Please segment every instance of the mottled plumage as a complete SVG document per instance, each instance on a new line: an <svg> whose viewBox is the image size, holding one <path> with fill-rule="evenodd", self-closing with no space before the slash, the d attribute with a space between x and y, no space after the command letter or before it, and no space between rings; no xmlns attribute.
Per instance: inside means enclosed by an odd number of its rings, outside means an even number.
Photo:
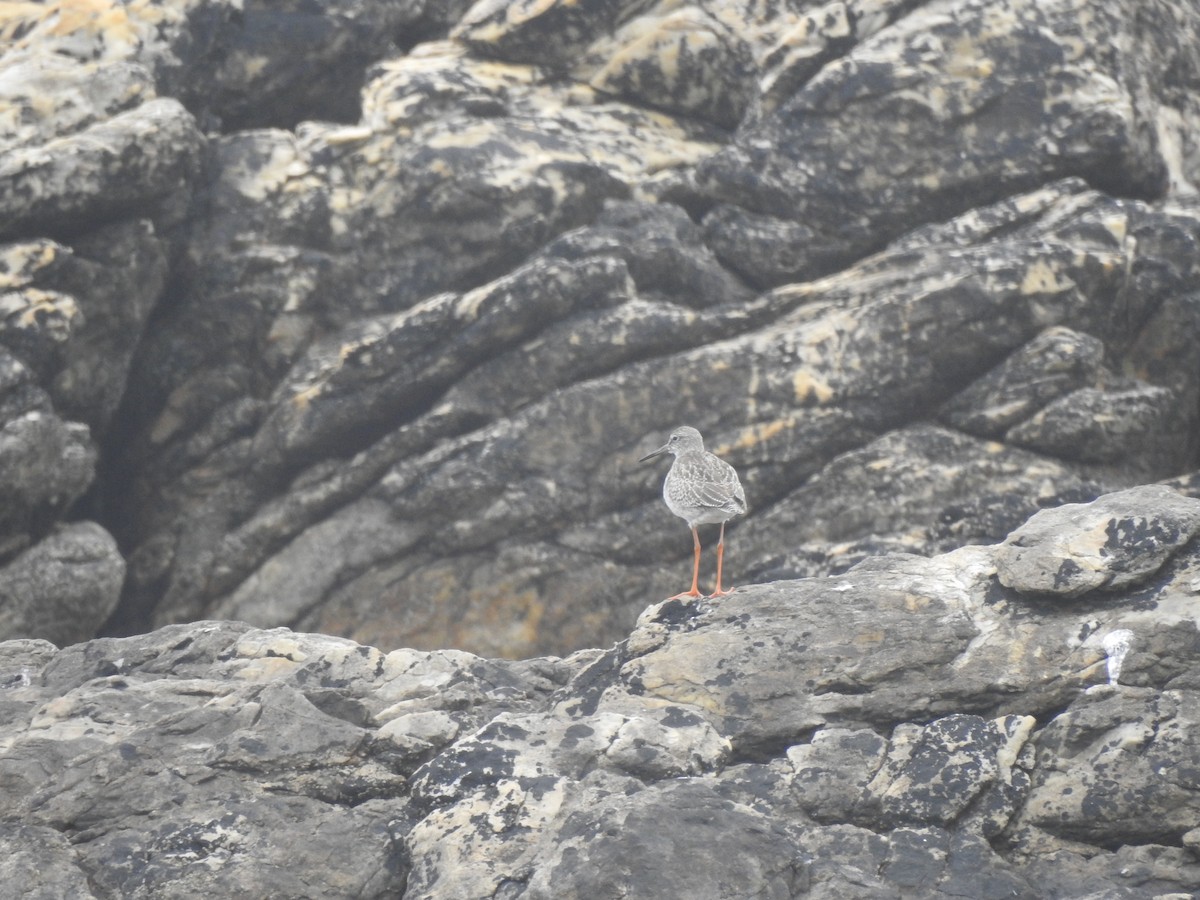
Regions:
<svg viewBox="0 0 1200 900"><path fill-rule="evenodd" d="M664 481L663 496L669 509L688 523L694 537L694 570L691 590L676 596L699 597L698 578L701 549L697 528L701 524L721 524L721 534L718 544L716 597L729 592L721 588L725 522L746 512L745 494L734 468L704 448L702 435L695 428L684 426L673 431L666 445L641 458L642 462L670 452L676 458Z"/></svg>

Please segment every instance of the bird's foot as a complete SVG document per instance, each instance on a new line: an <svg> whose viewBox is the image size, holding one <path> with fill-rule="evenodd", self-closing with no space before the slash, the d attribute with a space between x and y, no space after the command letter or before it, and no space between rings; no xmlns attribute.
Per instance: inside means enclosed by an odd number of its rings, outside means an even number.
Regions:
<svg viewBox="0 0 1200 900"><path fill-rule="evenodd" d="M708 595L709 599L725 596L737 590L737 587L731 587L724 589L718 587L712 594Z"/></svg>
<svg viewBox="0 0 1200 900"><path fill-rule="evenodd" d="M698 589L694 587L689 591L682 592L667 598L669 600L692 599L700 598L704 596Z"/></svg>

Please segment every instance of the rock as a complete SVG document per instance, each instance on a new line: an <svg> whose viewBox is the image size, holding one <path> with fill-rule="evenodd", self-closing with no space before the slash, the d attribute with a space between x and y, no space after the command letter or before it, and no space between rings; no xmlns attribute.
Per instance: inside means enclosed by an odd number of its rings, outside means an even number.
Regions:
<svg viewBox="0 0 1200 900"><path fill-rule="evenodd" d="M1001 444L977 440L957 432L927 425L900 429L835 458L773 509L769 521L748 522L737 530L754 544L784 547L789 539L801 542L800 549L767 558L749 567L755 577L794 577L845 571L862 558L855 548L866 543L865 556L879 555L872 538L892 551L929 554L965 544L1000 540L1038 509L1081 496L1090 498L1099 492L1094 484L1059 464ZM985 482L995 493L967 499L966 485ZM873 497L874 503L848 506L843 499L848 496ZM878 536L896 535L890 542Z"/></svg>
<svg viewBox="0 0 1200 900"><path fill-rule="evenodd" d="M1118 227L1181 227L1136 204L1122 206L1065 184L1042 216L1013 227L1041 235L1033 244L1009 231L959 250L937 243L885 253L834 279L681 313L645 301L641 291L679 294L687 284L721 284L703 272L669 281L644 253L596 254L606 233L586 230L564 236L546 255L471 293L439 296L402 313L361 319L301 356L269 405L227 402L228 417L210 417L212 374L176 390L156 422L134 455L145 460L144 490L124 497L122 521L138 522L130 582L131 610L156 608L159 622L209 613L283 624L310 610L304 626L397 645L437 646L449 627L470 629L501 607L516 624L505 638L490 628L477 645L492 653L550 652L587 643L589 635L636 615L636 588L671 593L674 581L654 562L688 553L688 541L655 516L657 485L632 463L664 421L690 418L710 405L728 411L713 425L714 443L742 472L759 517L742 525L751 549L730 557L732 574L831 571L828 566L780 568L779 553L795 546L809 520L813 539L841 541L912 534L940 515L945 523L907 549L933 553L966 540L997 540L1042 503L1097 495L1112 475L921 430L909 434L901 424L933 392L945 398L1044 331L1048 317L1093 319L1089 327L1108 340L1115 327L1084 299L1116 292L1129 247L1109 241ZM622 594L582 618L569 615L570 599L613 583L614 564L624 573ZM837 456L894 427L892 462ZM461 599L452 619L411 608L407 598L433 590ZM648 219L637 237L684 250L674 219ZM896 499L876 506L844 503L850 474ZM504 302L514 291L559 319L527 318ZM1169 467L1179 451L1172 449L1127 459L1122 465ZM696 348L631 365L644 348L681 343ZM381 608L392 609L386 634L354 625ZM230 360L224 392L249 381L244 362ZM398 348L444 340L436 362ZM194 469L204 475L168 498L161 491ZM288 485L289 458L311 468ZM568 349L578 340L598 349L588 360ZM171 340L147 356L169 366ZM826 514L812 518L814 497L825 490ZM1092 234L1081 258L1071 233ZM382 434L377 423L394 417L406 423ZM957 268L953 288L943 285L949 258ZM488 348L501 354L468 375ZM318 577L290 578L310 566L317 559ZM206 436L182 440L202 420ZM727 340L707 347L702 341L722 332ZM913 330L913 316L937 326ZM837 352L827 343L836 320ZM1174 275L1153 290L1173 290ZM350 465L338 460L358 447Z"/></svg>
<svg viewBox="0 0 1200 900"><path fill-rule="evenodd" d="M406 867L394 823L405 819L404 778L390 769L388 743L373 738L375 714L425 695L469 724L492 690L516 711L523 688L545 697L548 682L516 675L537 665L492 663L462 655L453 665L438 667L439 654L402 653L395 658L339 639L254 631L243 626L208 623L160 631L144 639L96 641L48 655L30 641L2 644L4 672L20 665L18 680L5 680L5 698L15 728L3 740L2 790L26 831L7 824L8 865L34 883L48 874L21 868L35 851L26 841L37 840L41 859L65 858L94 885L95 895L156 896L187 893L277 893L288 897L343 895L381 896L403 890ZM60 828L90 834L88 853L68 852L39 839L44 825ZM283 861L296 844L286 836L284 821L301 822L309 843L324 851L304 860ZM46 782L42 763L75 760L74 775ZM164 807L155 796L162 788L171 791L175 801ZM489 673L506 680L503 686L486 687ZM96 715L95 728L80 725Z"/></svg>
<svg viewBox="0 0 1200 900"><path fill-rule="evenodd" d="M95 223L143 212L172 194L186 189L198 166L201 140L192 117L178 101L161 97L89 127L74 136L62 137L51 152L44 147L12 149L0 161L0 238L23 233L62 233L79 228L80 221Z"/></svg>
<svg viewBox="0 0 1200 900"><path fill-rule="evenodd" d="M1040 512L1009 536L996 556L999 582L1018 591L1072 598L1096 589L1121 588L1141 581L1160 570L1166 561L1200 530L1200 501L1180 495L1169 487L1149 485L1107 495L1092 504L1070 504Z"/></svg>
<svg viewBox="0 0 1200 900"><path fill-rule="evenodd" d="M1134 74L1121 68L1122 46L1136 56L1140 37L1127 29L1128 19L1117 6L1089 22L1091 39L1080 52L1071 52L1079 21L1073 2L1037 3L1016 0L1004 6L1014 25L999 35L989 24L995 8L989 3L962 2L912 12L824 68L768 116L741 131L730 145L700 166L696 180L706 197L782 223L774 235L760 218L747 225L737 213L715 220L709 236L722 260L739 269L738 247L751 242L781 249L781 263L757 273L761 284L775 284L820 275L878 247L915 223L941 220L1058 176L1079 175L1105 185L1114 170L1122 173L1124 193L1154 195L1162 191L1168 168L1139 103L1167 75L1156 62ZM803 251L787 253L790 222L805 223L811 230ZM837 161L830 168L808 164L813 158ZM1086 129L1087 140L1075 139L1079 128Z"/></svg>
<svg viewBox="0 0 1200 900"><path fill-rule="evenodd" d="M52 828L24 826L18 823L6 823L0 826L0 845L3 849L3 860L0 864L0 871L7 885L18 886L22 892L21 896L35 900L47 900L67 896L85 897L92 896L86 873L75 864L74 854L67 838Z"/></svg>
<svg viewBox="0 0 1200 900"><path fill-rule="evenodd" d="M1200 16L1190 5L1149 0L1083 8L1076 0L622 3L570 0L285 4L216 0L10 4L0 31L0 636L0 823L0 879L22 896L559 897L563 896L836 897L1190 896L1200 888L1193 724L1199 653L1194 505L1200 493L1200 210L1195 97L1200 91ZM744 480L752 513L729 530L726 568L739 590L719 603L662 601L684 584L692 542L659 501L660 475L634 461L683 423L699 426Z"/></svg>
<svg viewBox="0 0 1200 900"><path fill-rule="evenodd" d="M643 5L641 0L626 0L618 3L602 2L564 3L553 0L549 3L525 0L512 4L492 1L474 4L451 35L474 49L514 62L546 62L563 65L572 60L591 42Z"/></svg>
<svg viewBox="0 0 1200 900"><path fill-rule="evenodd" d="M174 3L148 3L133 7L103 0L83 15L64 3L65 14L39 7L14 12L11 22L14 50L8 56L34 57L32 65L46 69L45 57L73 60L86 68L97 66L108 76L112 69L132 65L148 71L159 93L178 98L203 121L233 129L273 126L294 127L302 118L354 119L365 68L400 44L409 45L444 32L470 4L462 0L433 5L409 0L380 7L343 2L321 9L251 2L244 4L220 0L186 0ZM320 68L323 77L314 79L299 59Z"/></svg>
<svg viewBox="0 0 1200 900"><path fill-rule="evenodd" d="M1122 391L1103 391L1092 388L1080 389L1052 402L1026 422L1010 430L1008 437L1013 443L1051 455L1068 453L1086 461L1105 462L1128 458L1134 448L1145 448L1147 434L1154 435L1168 446L1178 446L1180 441L1172 422L1174 403L1170 391L1161 387L1141 386Z"/></svg>
<svg viewBox="0 0 1200 900"><path fill-rule="evenodd" d="M52 521L86 490L93 477L96 460L96 451L86 427L78 423L66 423L51 413L32 409L5 423L0 431L0 467L3 503L0 519L0 548L6 556L27 544L30 532L40 535Z"/></svg>
<svg viewBox="0 0 1200 900"><path fill-rule="evenodd" d="M604 92L619 95L636 102L663 106L673 112L694 115L726 128L734 128L740 123L755 94L755 71L752 48L742 38L738 28L729 28L702 9L687 6L657 15L651 11L628 22L605 40L587 49L593 60L586 59L576 70L585 69L590 85Z"/></svg>
<svg viewBox="0 0 1200 900"><path fill-rule="evenodd" d="M0 561L6 564L65 525L93 520L116 538L127 567L121 603L103 628L118 634L213 616L333 633L385 647L458 647L497 657L562 654L623 639L648 602L685 584L690 541L659 503L657 475L633 462L671 426L696 424L741 472L753 513L729 531L728 571L735 585L835 573L890 552L930 555L1003 538L1035 511L1190 472L1200 451L1200 339L1196 132L1186 97L1200 88L1200 20L1189 7L1153 0L1081 17L1074 1L777 3L413 2L311 6L198 0L15 7L1 31L0 160L5 246L0 249L0 428L18 430L0 473ZM421 735L391 743L417 761L450 726L413 720Z"/></svg>
<svg viewBox="0 0 1200 900"><path fill-rule="evenodd" d="M1096 380L1102 365L1104 344L1096 338L1060 326L1048 330L1032 340L994 369L974 382L943 407L942 417L950 426L980 437L1000 439L1015 425L1028 419L1047 404L1073 391L1088 386Z"/></svg>
<svg viewBox="0 0 1200 900"><path fill-rule="evenodd" d="M564 659L487 660L459 651L379 650L340 638L224 622L183 623L134 637L96 639L61 649L38 639L0 642L0 840L8 852L1 864L19 894L83 889L85 897L256 894L432 898L686 895L704 898L825 896L1036 897L1080 890L1118 898L1188 894L1200 884L1200 866L1190 852L1200 800L1194 777L1199 616L1194 602L1200 555L1190 543L1177 550L1151 585L1115 583L1105 598L1045 602L1002 585L994 576L1008 544L972 546L930 558L902 554L871 559L842 575L745 587L717 601L666 601L649 608L624 642ZM1144 487L1093 501L1093 518L1121 503L1149 515L1163 507L1166 490ZM1157 547L1130 539L1125 553L1157 560ZM323 852L295 855L298 841Z"/></svg>
<svg viewBox="0 0 1200 900"><path fill-rule="evenodd" d="M134 352L168 275L164 243L150 220L138 219L101 228L68 246L46 239L6 245L3 250L6 273L2 279L11 328L0 327L0 343L12 349L45 387L57 413L88 425L95 436L103 438L123 397Z"/></svg>
<svg viewBox="0 0 1200 900"><path fill-rule="evenodd" d="M168 279L168 232L178 223L200 165L204 142L192 115L173 97L156 97L151 72L133 57L124 7L111 11L108 34L92 36L94 53L85 50L79 39L102 19L70 9L14 8L0 70L8 114L0 124L0 236L13 241L0 247L0 499L0 561L15 581L3 628L5 637L39 635L62 641L91 637L106 620L122 587L125 565L109 533L72 507L93 485L100 447L123 399L132 357Z"/></svg>
<svg viewBox="0 0 1200 900"><path fill-rule="evenodd" d="M1196 821L1196 805L1200 802L1195 783L1187 773L1195 769L1198 696L1194 690L1156 692L1151 689L1126 690L1114 693L1098 688L1079 698L1037 737L1038 767L1020 821L1066 838L1104 847L1125 844L1177 844Z"/></svg>
<svg viewBox="0 0 1200 900"><path fill-rule="evenodd" d="M658 896L679 892L686 896L720 898L788 898L803 895L810 884L806 866L787 830L761 813L721 797L711 784L693 780L689 782L662 783L629 797L618 794L576 807L563 821L553 849L538 862L524 896L546 900L553 897ZM724 851L713 854L713 838L722 834ZM664 816L678 821L678 827L663 829Z"/></svg>
<svg viewBox="0 0 1200 900"><path fill-rule="evenodd" d="M968 815L983 817L980 829L987 838L999 835L1008 824L1011 811L1029 789L1029 773L1014 765L1036 721L1030 716L1010 716L988 722L977 716L951 715L921 727L901 726L894 731L887 759L867 787L865 803L876 811L877 818L891 825L933 825L947 827Z"/></svg>
<svg viewBox="0 0 1200 900"><path fill-rule="evenodd" d="M116 607L124 580L125 564L111 535L95 522L81 522L58 527L47 537L0 568L0 635L4 638L34 638L65 644L86 640L99 629Z"/></svg>

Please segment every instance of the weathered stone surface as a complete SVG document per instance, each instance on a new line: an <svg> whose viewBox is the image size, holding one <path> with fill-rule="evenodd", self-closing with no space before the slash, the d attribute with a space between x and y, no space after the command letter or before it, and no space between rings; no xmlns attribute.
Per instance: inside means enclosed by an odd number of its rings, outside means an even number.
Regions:
<svg viewBox="0 0 1200 900"><path fill-rule="evenodd" d="M0 428L0 498L0 548L6 556L26 545L31 533L39 535L87 488L94 474L96 451L85 426L78 423L67 423L52 414L35 409L16 416Z"/></svg>
<svg viewBox="0 0 1200 900"><path fill-rule="evenodd" d="M94 522L77 522L58 527L45 538L0 568L0 635L36 638L64 644L85 640L95 634L119 603L126 566L111 535Z"/></svg>
<svg viewBox="0 0 1200 900"><path fill-rule="evenodd" d="M62 0L52 4L17 4L3 27L13 43L8 56L39 71L38 80L71 83L78 77L67 70L96 71L102 82L120 82L120 68L134 66L151 79L160 94L177 97L204 122L228 128L292 127L305 118L353 120L358 114L358 93L366 67L395 49L444 33L469 4L467 0L449 0L434 5L410 0L384 4L338 2L320 6L218 0L122 3L109 0L88 3ZM87 95L113 96L98 86L85 88Z"/></svg>
<svg viewBox="0 0 1200 900"><path fill-rule="evenodd" d="M335 638L252 631L244 626L204 623L137 638L83 643L48 657L44 646L28 641L3 644L4 699L10 726L0 740L0 790L6 798L6 866L32 886L50 876L31 870L30 857L69 862L69 871L83 872L91 886L85 896L270 895L296 897L395 895L403 889L407 869L401 843L408 793L387 739L374 737L380 721L393 722L397 703L447 705L457 720L473 728L483 707L498 700L511 710L520 710L522 693L543 698L556 685L535 674L537 664L492 663L471 657L403 652L391 656ZM40 840L45 827L87 837L85 853ZM70 764L72 775L46 779L46 766ZM297 823L305 835L288 831L287 822ZM556 662L547 660L539 671L552 672ZM296 857L299 843L315 849Z"/></svg>
<svg viewBox="0 0 1200 900"><path fill-rule="evenodd" d="M37 52L28 47L24 52L11 50L0 57L0 70L5 74L0 83L0 96L4 101L4 112L0 117L0 148L4 151L41 144L66 134L78 133L97 120L127 111L154 96L152 75L143 65L127 60L82 62L63 53ZM23 26L20 15L13 15L3 27L19 31ZM36 13L45 13L47 8L30 4L26 9ZM50 49L39 41L38 50Z"/></svg>
<svg viewBox="0 0 1200 900"><path fill-rule="evenodd" d="M678 891L683 895L728 900L739 897L778 900L804 895L809 885L806 866L785 828L765 814L720 796L713 783L696 779L662 783L628 797L617 794L574 808L562 822L552 850L539 860L524 896L546 900L558 897L650 897ZM713 853L713 838L721 834L721 851ZM678 822L678 827L662 828L662 823L668 818ZM696 860L708 858L708 864L698 865Z"/></svg>
<svg viewBox="0 0 1200 900"><path fill-rule="evenodd" d="M1028 772L1014 766L1036 721L1031 716L1009 716L989 722L977 716L950 715L923 726L902 725L894 731L886 760L867 788L865 803L887 825L933 825L948 827L970 816L983 818L979 828L986 837L995 837L1006 827L1013 808L1029 788ZM1000 811L1000 817L988 815Z"/></svg>
<svg viewBox="0 0 1200 900"><path fill-rule="evenodd" d="M1087 462L1107 462L1129 458L1133 451L1147 448L1148 436L1169 446L1177 446L1183 437L1177 431L1173 417L1175 408L1174 399L1168 389L1143 385L1125 390L1105 391L1092 388L1083 388L1053 401L1027 421L1009 431L1008 438L1015 444L1053 456L1069 454Z"/></svg>
<svg viewBox="0 0 1200 900"><path fill-rule="evenodd" d="M926 425L894 430L862 447L839 455L772 509L769 521L749 521L738 529L752 545L794 546L780 554L754 562L748 569L755 581L844 571L864 558L886 552L932 553L967 544L999 541L1038 509L1071 499L1090 498L1099 492L1094 483L1061 464L998 443L983 441L935 426ZM969 484L989 484L989 494L968 498ZM873 497L873 503L846 504L847 497Z"/></svg>
<svg viewBox="0 0 1200 900"><path fill-rule="evenodd" d="M0 342L31 368L54 402L46 408L87 424L95 435L103 437L124 395L130 364L142 332L167 279L167 262L164 245L151 221L138 219L99 228L68 246L46 239L2 246L3 270L0 274L6 320L0 324Z"/></svg>
<svg viewBox="0 0 1200 900"><path fill-rule="evenodd" d="M1148 689L1111 691L1099 687L1079 698L1037 736L1037 771L1020 821L1064 838L1110 847L1131 844L1178 845L1184 834L1196 826L1200 793L1197 731L1200 727L1200 697L1194 689L1159 691Z"/></svg>
<svg viewBox="0 0 1200 900"><path fill-rule="evenodd" d="M470 292L439 295L400 313L360 319L299 355L274 398L249 402L234 387L224 415L212 415L214 372L204 366L173 392L134 455L146 461L140 492L125 496L123 522L147 515L125 538L134 541L129 610L157 609L159 621L213 613L334 631L393 645L431 646L500 614L512 629L477 636L489 653L545 652L585 644L598 627L634 616L638 591L670 593L674 582L655 562L688 552L687 540L658 515L655 484L633 462L664 421L691 419L703 427L709 405L725 411L713 429L716 446L741 468L758 515L735 529L753 549L730 553L732 574L828 572L837 545L814 549L818 565L778 559L802 537L840 542L909 534L942 520L922 541L891 545L931 553L968 540L997 540L1042 503L1094 496L1121 476L925 430L880 438L893 462L837 456L902 423L933 395L947 398L1057 321L1078 321L1103 339L1116 339L1108 298L1123 297L1124 272L1152 242L1124 244L1116 236L1133 227L1149 235L1195 225L1134 203L1115 203L1067 183L1033 217L1018 204L977 243L948 247L937 233L828 279L710 305L703 293L687 312L658 299L724 290L710 263L669 280L654 256L637 249L606 253L613 233L602 228L571 233L517 270ZM658 234L658 251L683 253L694 236L667 217L638 217L639 239ZM167 351L204 324L187 313L148 350L146 360L183 374ZM1122 467L1169 471L1180 455L1174 444L1152 453L1129 447ZM580 617L569 600L611 583L620 570L621 595ZM1175 291L1183 276L1142 261L1162 277L1146 283L1145 304ZM846 505L843 498L865 476L890 503ZM243 353L224 369L227 386L253 382ZM434 592L446 598L447 609L419 610L407 599ZM629 364L641 354L695 343L697 348ZM290 485L283 477L290 459L308 470ZM274 276L263 309L283 307ZM531 318L504 298L516 296L543 315ZM386 625L358 626L381 609L390 609ZM415 346L447 348L424 363ZM824 509L813 517L814 499L825 491ZM204 438L182 439L204 421ZM483 347L500 355L479 367ZM404 423L382 434L387 419Z"/></svg>
<svg viewBox="0 0 1200 900"><path fill-rule="evenodd" d="M1157 897L1199 892L1194 702L1200 651L1193 496L1200 496L1200 204L1200 14L1171 0L936 0L621 2L562 0L287 4L221 0L63 0L7 5L0 30L0 456L0 638L0 722L0 881L26 896L535 897ZM719 603L653 603L682 587L691 541L660 503L658 475L634 460L681 423L697 424L743 475L752 514L730 529L726 569L741 589ZM203 621L122 639L89 636L217 616L335 633L355 640Z"/></svg>
<svg viewBox="0 0 1200 900"><path fill-rule="evenodd" d="M1091 336L1056 326L1036 337L991 371L971 384L943 407L942 418L955 428L981 437L1002 439L1011 427L1028 419L1048 403L1076 390L1091 385L1100 373L1104 349L1103 342Z"/></svg>
<svg viewBox="0 0 1200 900"><path fill-rule="evenodd" d="M692 897L1043 897L1079 893L1118 898L1185 895L1200 887L1200 866L1191 848L1200 802L1196 754L1200 554L1190 542L1164 564L1152 586L1115 586L1105 597L1044 603L1005 587L994 576L1005 545L969 546L938 557L882 556L837 576L746 587L717 601L661 602L616 646L559 659L487 660L459 651L382 651L339 638L213 621L174 626L136 637L98 639L60 649L37 640L0 642L0 865L18 894L75 891L95 898L253 895L426 898ZM1148 513L1162 506L1163 490L1147 486L1117 495ZM1130 540L1126 553L1155 558L1155 548Z"/></svg>
<svg viewBox="0 0 1200 900"><path fill-rule="evenodd" d="M0 196L10 201L0 271L0 428L22 430L35 414L58 443L21 432L0 475L0 554L6 564L68 520L96 521L116 537L129 567L114 632L215 615L336 633L383 646L464 647L492 655L562 653L623 638L648 600L676 592L685 578L689 537L659 504L656 475L633 461L670 426L695 423L743 474L753 513L730 530L728 569L735 584L838 572L891 551L930 556L964 544L999 541L1036 510L1191 471L1200 447L1200 306L1195 302L1200 216L1195 200L1200 19L1191 7L1157 0L1094 9L1075 0L782 2L620 2L237 4L219 0L66 1L12 8L0 57ZM417 758L455 729L435 714L395 750Z"/></svg>
<svg viewBox="0 0 1200 900"><path fill-rule="evenodd" d="M1187 545L1200 529L1200 502L1165 486L1144 486L1104 496L1092 504L1070 504L1040 512L1010 535L997 553L997 576L1004 585L1022 592L1073 597L1101 588L1120 588L1142 581L1160 570L1174 552Z"/></svg>
<svg viewBox="0 0 1200 900"><path fill-rule="evenodd" d="M709 232L716 250L733 267L740 270L737 249L745 242L776 245L783 252L777 265L751 273L759 284L774 284L820 274L882 244L918 223L937 221L1058 177L1077 174L1118 193L1156 195L1165 188L1169 163L1155 134L1153 97L1168 78L1166 61L1176 58L1178 32L1167 39L1173 48L1161 56L1140 45L1145 36L1131 7L1117 4L1083 15L1076 0L1046 3L1017 0L997 6L984 1L922 5L822 69L774 112L740 132L732 144L699 167L696 181L708 198L746 210L752 221L727 211ZM1168 21L1175 15L1195 28L1195 13L1155 3L1155 12ZM787 225L800 221L810 230L804 248L797 251ZM776 235L752 218L766 216L783 222ZM1144 56L1146 65L1125 66L1121 60ZM829 160L833 165L811 166L813 158Z"/></svg>
<svg viewBox="0 0 1200 900"><path fill-rule="evenodd" d="M589 83L599 90L653 106L663 106L673 112L697 116L729 129L738 126L754 97L756 76L751 46L741 37L741 29L728 27L704 10L691 5L673 9L669 7L660 12L661 7L639 16L587 50L593 60L586 60L575 71L582 69Z"/></svg>
<svg viewBox="0 0 1200 900"><path fill-rule="evenodd" d="M144 212L171 194L184 190L197 171L201 140L193 118L178 101L161 97L84 129L76 135L58 138L50 148L44 145L10 150L0 160L0 238L22 233L60 233L76 230L82 221L90 224Z"/></svg>
<svg viewBox="0 0 1200 900"><path fill-rule="evenodd" d="M473 5L451 35L474 49L486 50L489 54L517 62L549 63L563 65L574 59L590 43L644 4L644 0L624 0L617 2L590 0L581 3L529 0L508 3L503 0L488 0Z"/></svg>
<svg viewBox="0 0 1200 900"><path fill-rule="evenodd" d="M95 896L90 889L86 872L75 864L74 853L67 838L53 828L28 826L17 823L2 823L0 827L0 874L4 884L21 890L20 896L34 900L49 900L70 896L84 898Z"/></svg>

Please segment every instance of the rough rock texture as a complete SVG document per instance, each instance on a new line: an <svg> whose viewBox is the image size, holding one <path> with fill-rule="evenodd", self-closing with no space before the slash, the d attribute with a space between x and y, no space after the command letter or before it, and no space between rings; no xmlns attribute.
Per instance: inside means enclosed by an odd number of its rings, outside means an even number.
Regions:
<svg viewBox="0 0 1200 900"><path fill-rule="evenodd" d="M52 0L0 4L0 759L0 883L28 897L782 898L801 897L1178 897L1200 892L1199 707L1200 305L1200 10L1178 0L386 0ZM694 424L741 473L751 511L729 529L726 572L740 589L720 603L659 601L685 585L691 541L659 499L661 471L635 462L679 424Z"/></svg>
<svg viewBox="0 0 1200 900"><path fill-rule="evenodd" d="M488 660L460 651L379 650L344 639L223 621L173 625L137 637L97 639L62 649L37 639L0 642L0 879L17 897L158 898L207 896L469 898L901 898L1186 897L1200 890L1200 606L1200 547L1183 536L1200 513L1200 501L1149 485L1109 495L1083 507L1040 512L1003 544L969 546L939 556L880 555L840 575L749 586L715 602L670 600L648 607L626 639L608 649L520 661ZM1117 580L1078 593L1059 590L1051 567L1033 567L1019 591L998 578L1007 557L1052 515L1059 515L1058 542L1044 542L1043 557L1091 542L1101 522L1123 534L1134 517L1152 539L1120 541L1121 569L1140 572L1138 584Z"/></svg>
<svg viewBox="0 0 1200 900"><path fill-rule="evenodd" d="M931 555L1004 538L1036 511L1167 478L1191 494L1200 443L1200 201L1200 12L1171 0L936 0L621 2L537 0L299 4L205 0L62 0L9 4L0 25L0 571L40 558L90 560L56 568L55 588L27 597L0 619L3 636L64 640L216 617L328 633L383 647L455 648L515 658L605 645L626 635L647 603L686 584L689 535L657 499L661 472L634 462L679 423L696 425L743 476L751 513L730 529L727 569L735 585L839 572L886 551ZM95 537L94 552L60 555L55 543L74 528ZM111 584L126 572L115 611Z"/></svg>

